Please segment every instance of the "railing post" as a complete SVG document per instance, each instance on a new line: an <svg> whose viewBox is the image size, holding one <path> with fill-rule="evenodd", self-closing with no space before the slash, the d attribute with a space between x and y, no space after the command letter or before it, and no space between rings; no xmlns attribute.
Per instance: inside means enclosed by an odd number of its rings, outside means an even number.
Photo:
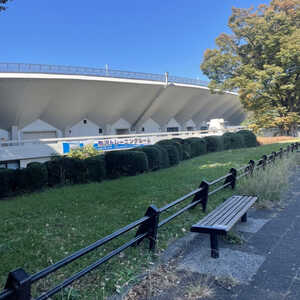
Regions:
<svg viewBox="0 0 300 300"><path fill-rule="evenodd" d="M5 287L5 289L9 289L14 291L13 295L7 299L5 300L30 300L31 298L31 282L30 277L23 269L19 268L9 273L7 281Z"/></svg>
<svg viewBox="0 0 300 300"><path fill-rule="evenodd" d="M262 167L264 171L267 163L267 155L263 155L262 158L262 163L263 167Z"/></svg>
<svg viewBox="0 0 300 300"><path fill-rule="evenodd" d="M272 162L274 165L276 157L276 153L274 150L272 153Z"/></svg>
<svg viewBox="0 0 300 300"><path fill-rule="evenodd" d="M149 240L149 249L154 251L155 250L157 235L159 219L159 209L154 205L150 205L152 206L149 206L145 214L145 216L149 216L149 219L142 224L141 224L136 233L136 237L137 236L141 234L147 233L146 239L147 237ZM138 246L142 240L137 243Z"/></svg>
<svg viewBox="0 0 300 300"><path fill-rule="evenodd" d="M283 148L281 146L279 154L279 158L282 159L283 153Z"/></svg>
<svg viewBox="0 0 300 300"><path fill-rule="evenodd" d="M287 158L289 155L290 149L290 145L288 145L287 148Z"/></svg>
<svg viewBox="0 0 300 300"><path fill-rule="evenodd" d="M255 166L255 162L252 160L250 160L249 163L249 170L250 176L253 176L253 174Z"/></svg>
<svg viewBox="0 0 300 300"><path fill-rule="evenodd" d="M193 202L197 202L195 201L201 200L202 208L203 212L207 211L206 210L208 198L209 187L209 183L206 181L204 180L200 183L199 188L202 191L197 192L194 197L192 201ZM195 207L194 205L193 209Z"/></svg>
<svg viewBox="0 0 300 300"><path fill-rule="evenodd" d="M230 174L231 172L231 175L227 177L224 183L224 185L230 182L231 188L234 189L235 189L236 181L237 174L237 170L235 168L231 168L229 172Z"/></svg>
<svg viewBox="0 0 300 300"><path fill-rule="evenodd" d="M166 87L168 84L169 73L167 72L165 72L165 81Z"/></svg>

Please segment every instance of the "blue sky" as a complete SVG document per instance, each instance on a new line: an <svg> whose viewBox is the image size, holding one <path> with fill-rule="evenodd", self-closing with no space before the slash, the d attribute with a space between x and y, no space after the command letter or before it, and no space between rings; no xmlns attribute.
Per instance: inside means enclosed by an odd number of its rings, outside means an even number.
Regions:
<svg viewBox="0 0 300 300"><path fill-rule="evenodd" d="M214 40L222 32L228 32L227 22L231 12L231 7L249 7L270 1L258 0L130 0L91 0L87 1L71 0L13 0L9 5L9 9L0 15L1 37L0 62L16 62L54 64L96 67L104 67L106 63L113 69L158 73L168 72L173 75L205 79L200 70L200 65L205 49L214 47Z"/></svg>

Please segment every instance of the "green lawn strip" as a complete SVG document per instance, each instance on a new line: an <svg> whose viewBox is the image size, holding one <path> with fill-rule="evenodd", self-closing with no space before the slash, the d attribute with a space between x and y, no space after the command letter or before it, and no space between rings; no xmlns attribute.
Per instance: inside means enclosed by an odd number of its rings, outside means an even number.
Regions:
<svg viewBox="0 0 300 300"><path fill-rule="evenodd" d="M195 189L203 179L213 180L227 173L231 167L237 168L245 164L251 159L258 159L264 154L268 154L280 148L281 144L274 144L259 147L212 153L189 160L181 162L178 166L133 177L125 177L118 179L104 182L50 189L43 192L18 197L0 201L0 222L1 226L0 237L0 288L4 285L8 272L14 268L21 267L31 274L65 257L73 252L142 217L150 203L160 207ZM100 299L122 286L144 268L155 258L147 249L147 242L139 247L129 249L121 255L76 283L74 287L84 293L80 293L80 299L88 299L97 295ZM62 280L98 258L134 235L132 231L126 235L62 269L33 287L38 294ZM177 218L159 231L158 249L163 250L169 242L185 234L189 229L192 223L200 219L203 215L199 206ZM231 195L232 191L229 189L209 198L208 211L217 206L222 200ZM168 215L162 214L161 219Z"/></svg>

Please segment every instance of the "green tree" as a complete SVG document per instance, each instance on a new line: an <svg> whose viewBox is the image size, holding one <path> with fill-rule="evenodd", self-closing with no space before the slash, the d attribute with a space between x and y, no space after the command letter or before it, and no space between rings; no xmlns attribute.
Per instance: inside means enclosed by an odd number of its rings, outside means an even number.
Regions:
<svg viewBox="0 0 300 300"><path fill-rule="evenodd" d="M0 12L4 10L6 10L7 6L6 5L9 0L0 0Z"/></svg>
<svg viewBox="0 0 300 300"><path fill-rule="evenodd" d="M300 0L272 0L269 5L260 5L257 9L251 8L247 9L233 8L228 24L233 34L222 33L216 40L217 49L206 49L201 67L204 74L208 76L210 80L209 86L212 92L221 92L228 90L238 92L241 102L246 110L252 112L250 125L256 132L261 128L276 127L280 129L281 134L287 134L294 135L297 126L300 122Z"/></svg>

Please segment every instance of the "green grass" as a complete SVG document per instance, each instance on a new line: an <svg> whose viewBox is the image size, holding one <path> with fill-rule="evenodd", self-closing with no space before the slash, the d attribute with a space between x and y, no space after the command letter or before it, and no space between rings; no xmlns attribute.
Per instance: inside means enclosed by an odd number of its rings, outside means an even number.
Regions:
<svg viewBox="0 0 300 300"><path fill-rule="evenodd" d="M75 251L134 221L143 216L148 206L154 204L160 207L195 189L203 179L212 180L227 173L231 167L237 168L244 165L251 159L258 159L264 154L268 154L280 148L280 143L256 148L240 149L208 154L183 162L178 166L133 177L125 177L118 179L104 182L50 189L43 192L21 196L0 201L0 288L3 288L8 272L17 267L21 267L31 274L65 257ZM147 243L143 243L140 247L131 248L118 257L114 259L82 279L73 286L72 298L89 299L102 299L134 278L137 273L145 269L156 257L147 250ZM73 263L34 285L33 290L34 294L42 292L88 264L94 261L125 240L135 235L131 232ZM164 249L169 242L181 236L189 230L191 224L200 219L203 215L199 206L177 218L159 231L158 252ZM228 189L209 198L208 211L214 208L225 198L232 194L232 190ZM58 299L66 298L59 295Z"/></svg>

